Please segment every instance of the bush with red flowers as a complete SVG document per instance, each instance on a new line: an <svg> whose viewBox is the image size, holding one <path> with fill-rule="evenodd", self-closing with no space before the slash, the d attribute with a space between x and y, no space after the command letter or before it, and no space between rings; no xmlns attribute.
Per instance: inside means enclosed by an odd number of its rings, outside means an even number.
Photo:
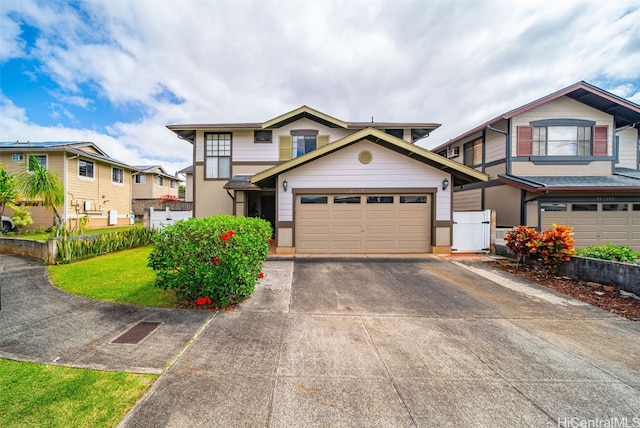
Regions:
<svg viewBox="0 0 640 428"><path fill-rule="evenodd" d="M211 305L222 307L241 301L253 293L257 280L263 277L262 266L269 253L269 242L272 232L270 224L262 219L250 217L215 216L201 219L194 218L176 223L165 228L155 235L153 249L149 257L149 265L156 273L155 285L164 289L173 289L179 298L186 303L195 301L198 306Z"/></svg>
<svg viewBox="0 0 640 428"><path fill-rule="evenodd" d="M575 254L573 234L573 228L569 226L553 224L551 229L547 229L539 233L535 229L524 226L516 226L508 232L504 239L508 248L516 255L518 265L529 260L536 260L542 264L547 269L554 270L558 268L560 264L570 260L571 256Z"/></svg>

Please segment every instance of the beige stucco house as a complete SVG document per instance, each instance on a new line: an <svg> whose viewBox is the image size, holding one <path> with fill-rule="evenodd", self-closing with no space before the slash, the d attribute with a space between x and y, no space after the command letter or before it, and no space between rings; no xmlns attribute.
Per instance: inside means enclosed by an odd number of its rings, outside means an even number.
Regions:
<svg viewBox="0 0 640 428"><path fill-rule="evenodd" d="M136 165L133 180L132 191L133 199L178 199L178 190L181 180L170 174L160 165Z"/></svg>
<svg viewBox="0 0 640 428"><path fill-rule="evenodd" d="M0 142L0 162L5 170L17 175L28 170L30 158L35 157L40 164L53 171L62 179L64 187L64 203L57 208L63 220L69 228L78 228L83 217L87 223L87 228L94 228L130 224L131 202L131 187L132 167L110 157L93 142ZM31 206L30 210L34 222L31 227L41 226L47 227L53 224L53 215L40 206ZM21 202L31 205L30 200Z"/></svg>
<svg viewBox="0 0 640 428"><path fill-rule="evenodd" d="M577 246L608 244L628 245L640 251L640 158L639 147L640 106L585 82L580 82L496 117L433 149L441 155L489 175L489 181L454 186L453 205L454 210L477 210L492 209L496 211L498 226L507 227L525 225L545 229L555 223L573 226Z"/></svg>
<svg viewBox="0 0 640 428"><path fill-rule="evenodd" d="M451 251L452 221L452 187L485 182L488 176L481 172L435 154L414 144L440 126L433 123L346 122L305 106L263 122L251 123L168 125L169 129L193 145L192 188L190 192L194 202L194 217L204 217L219 214L234 214L240 216L259 216L270 221L275 229L276 252L282 253L400 253L447 252Z"/></svg>

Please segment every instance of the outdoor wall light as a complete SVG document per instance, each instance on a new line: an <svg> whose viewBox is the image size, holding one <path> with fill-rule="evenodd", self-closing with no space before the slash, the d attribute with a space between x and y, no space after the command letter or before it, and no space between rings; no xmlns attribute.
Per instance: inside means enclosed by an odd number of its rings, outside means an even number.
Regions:
<svg viewBox="0 0 640 428"><path fill-rule="evenodd" d="M282 184L282 185L284 192L287 192L288 187L288 183L286 179L285 179Z"/></svg>
<svg viewBox="0 0 640 428"><path fill-rule="evenodd" d="M449 184L449 180L446 178L445 178L442 183L442 190L446 190L448 188Z"/></svg>

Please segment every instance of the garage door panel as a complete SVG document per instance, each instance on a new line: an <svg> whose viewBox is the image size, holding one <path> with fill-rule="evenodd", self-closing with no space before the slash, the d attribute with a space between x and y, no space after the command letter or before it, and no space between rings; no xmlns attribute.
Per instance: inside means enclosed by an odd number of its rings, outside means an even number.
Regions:
<svg viewBox="0 0 640 428"><path fill-rule="evenodd" d="M629 239L628 232L626 231L603 231L601 235L603 239L608 240L627 240Z"/></svg>
<svg viewBox="0 0 640 428"><path fill-rule="evenodd" d="M301 213L300 214L302 220L312 220L316 219L321 220L325 220L329 218L329 212L325 209L324 211L316 210L305 211Z"/></svg>
<svg viewBox="0 0 640 428"><path fill-rule="evenodd" d="M332 214L332 218L335 219L346 219L361 220L362 218L362 211L340 210L338 211L334 211Z"/></svg>
<svg viewBox="0 0 640 428"><path fill-rule="evenodd" d="M364 195L350 195L353 200L361 199L362 203L334 203L336 195L327 195L328 204L319 205L313 204L301 204L299 197L296 201L296 247L298 252L319 253L363 253L426 252L430 251L430 226L431 206L427 203L399 203L400 195L383 195L386 201L393 200L393 203L384 203L379 195ZM429 195L414 195L419 198L430 200ZM365 203L374 199L377 203Z"/></svg>
<svg viewBox="0 0 640 428"><path fill-rule="evenodd" d="M573 217L572 222L574 226L587 225L598 225L598 218L594 217L586 217L588 218L582 217Z"/></svg>
<svg viewBox="0 0 640 428"><path fill-rule="evenodd" d="M605 225L615 225L628 226L631 219L627 216L622 217L620 216L610 216L605 213L605 217L602 218L602 224Z"/></svg>

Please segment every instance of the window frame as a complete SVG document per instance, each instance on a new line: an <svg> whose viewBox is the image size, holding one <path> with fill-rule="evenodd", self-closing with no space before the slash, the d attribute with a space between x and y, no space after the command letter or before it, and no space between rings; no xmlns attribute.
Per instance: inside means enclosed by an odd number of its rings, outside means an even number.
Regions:
<svg viewBox="0 0 640 428"><path fill-rule="evenodd" d="M304 155L318 148L318 140L319 130L300 129L302 130L293 130L290 132L291 140L291 159L293 159ZM304 139L304 150L302 153L298 153L297 147L298 147L299 142L296 140L300 138ZM314 139L314 146L311 150L307 150L307 139Z"/></svg>
<svg viewBox="0 0 640 428"><path fill-rule="evenodd" d="M95 174L96 164L95 162L79 158L77 165L77 174L80 179L87 180L95 180ZM88 167L89 163L91 166L91 175L88 175ZM81 174L83 169L85 170L85 175ZM84 168L80 163L85 163Z"/></svg>
<svg viewBox="0 0 640 428"><path fill-rule="evenodd" d="M45 168L48 168L48 155L46 154L28 154L27 157L27 171L29 172L33 172L33 171L30 167L31 162L29 160L33 157L38 158L38 163ZM44 165L40 162L39 158L44 158Z"/></svg>
<svg viewBox="0 0 640 428"><path fill-rule="evenodd" d="M227 180L231 178L232 174L232 155L233 136L232 132L206 132L204 135L204 180ZM209 170L210 162L217 162L215 176L209 176ZM221 165L225 167L229 174L221 174ZM208 140L208 137L212 137L214 136L219 137L215 139ZM222 136L228 136L228 140L220 138ZM221 141L222 143L222 147L220 147ZM212 147L208 147L210 143Z"/></svg>
<svg viewBox="0 0 640 428"><path fill-rule="evenodd" d="M146 184L146 175L144 174L136 174L134 180L134 184L142 184L142 185Z"/></svg>
<svg viewBox="0 0 640 428"><path fill-rule="evenodd" d="M124 177L124 169L116 167L112 167L111 176L111 180L113 184L120 185L124 185L125 180ZM121 175L121 177L120 181L118 181L114 179L114 175L116 171L120 171Z"/></svg>
<svg viewBox="0 0 640 428"><path fill-rule="evenodd" d="M157 176L156 179L156 183L158 187L164 187L164 177L162 176Z"/></svg>
<svg viewBox="0 0 640 428"><path fill-rule="evenodd" d="M273 143L273 134L272 130L254 130L254 144L269 144Z"/></svg>

